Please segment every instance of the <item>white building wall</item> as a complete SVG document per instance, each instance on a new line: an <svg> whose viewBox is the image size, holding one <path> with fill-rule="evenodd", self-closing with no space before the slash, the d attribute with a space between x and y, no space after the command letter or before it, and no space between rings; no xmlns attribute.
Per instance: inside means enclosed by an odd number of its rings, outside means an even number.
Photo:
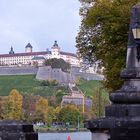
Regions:
<svg viewBox="0 0 140 140"><path fill-rule="evenodd" d="M31 54L30 56L28 52L28 55L23 54L25 55L20 54L22 55L20 56L15 54L10 56L6 55L4 56L0 56L0 65L11 65L26 64L30 64L32 62L32 58L36 56L42 56L46 59L56 58L59 59L61 58L67 62L74 66L79 66L80 64L80 63L77 57L70 54L64 53L65 54L61 54L59 46L58 48L56 47L52 47L51 52L47 53L47 52L42 55L35 54L34 56L31 52Z"/></svg>
<svg viewBox="0 0 140 140"><path fill-rule="evenodd" d="M13 65L21 63L22 64L30 64L32 60L32 58L35 56L12 56L10 57L0 57L0 64L3 65L1 64L8 65ZM42 55L45 59L57 58L58 59L62 58L64 60L74 66L79 66L79 61L76 57L63 55L56 55L58 54L53 55L47 54L47 55L45 54L44 56Z"/></svg>
<svg viewBox="0 0 140 140"><path fill-rule="evenodd" d="M32 52L32 48L27 48L29 47L25 48L25 52L28 53Z"/></svg>
<svg viewBox="0 0 140 140"><path fill-rule="evenodd" d="M52 48L51 51L51 58L55 58L60 59L60 49L58 48Z"/></svg>

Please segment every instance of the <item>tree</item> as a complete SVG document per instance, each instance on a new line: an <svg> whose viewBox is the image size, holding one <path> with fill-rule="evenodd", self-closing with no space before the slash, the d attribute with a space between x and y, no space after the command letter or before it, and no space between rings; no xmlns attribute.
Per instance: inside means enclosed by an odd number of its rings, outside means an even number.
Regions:
<svg viewBox="0 0 140 140"><path fill-rule="evenodd" d="M62 59L61 59L51 58L53 59L49 59L44 62L45 65L47 66L51 66L53 68L61 68L63 72L64 71L67 71L65 72L69 71L70 67L70 64L66 62Z"/></svg>
<svg viewBox="0 0 140 140"><path fill-rule="evenodd" d="M24 120L29 121L27 122L31 122L34 120L34 116L35 112L34 114L36 107L36 103L39 99L41 97L37 96L33 96L32 94L26 93L28 94L24 94L23 103L24 116Z"/></svg>
<svg viewBox="0 0 140 140"><path fill-rule="evenodd" d="M92 97L92 110L95 116L96 117L100 117L106 115L104 114L105 110L105 106L109 105L110 103L108 98L106 98L108 97L103 94L105 94L104 89L100 86L98 85L96 89L94 89L94 93Z"/></svg>
<svg viewBox="0 0 140 140"><path fill-rule="evenodd" d="M56 94L56 101L57 105L61 104L62 99L64 95L67 95L64 91L60 90L58 90Z"/></svg>
<svg viewBox="0 0 140 140"><path fill-rule="evenodd" d="M5 97L0 97L0 120L4 119L4 117L5 107L4 109L5 102L7 98L7 96L3 96Z"/></svg>
<svg viewBox="0 0 140 140"><path fill-rule="evenodd" d="M47 122L48 116L48 100L42 97L40 97L40 98L36 104L35 117L35 121L38 121Z"/></svg>
<svg viewBox="0 0 140 140"><path fill-rule="evenodd" d="M126 50L128 34L130 17L130 13L131 7L139 1L140 0L90 0L92 1L84 0L80 0L80 2L85 6L81 8L87 10L81 10L84 12L80 15L83 17L81 26L80 31L77 37L77 44L78 44L82 43L80 39L78 38L88 38L87 40L90 40L90 43L87 41L84 45L77 45L78 50L81 56L89 55L88 52L92 52L90 54L89 61L92 57L93 58L97 60L100 60L105 68L104 74L106 78L105 84L107 88L111 91L120 88L123 82L124 81L120 79L120 72L123 67L125 67ZM93 45L89 45L91 43ZM91 33L90 35L88 34Z"/></svg>
<svg viewBox="0 0 140 140"><path fill-rule="evenodd" d="M93 48L94 48L94 44L92 42L92 38L94 31L93 33L93 28L85 25L84 22L86 18L87 13L89 9L93 3L93 0L79 0L81 3L82 7L80 9L80 14L82 18L81 27L80 26L80 31L77 36L76 39L76 46L78 49L78 56L82 58L83 59L83 63L86 64L90 64L94 62L95 61L96 61Z"/></svg>
<svg viewBox="0 0 140 140"><path fill-rule="evenodd" d="M43 86L49 86L50 84L48 80L42 80L41 82L40 80L40 85Z"/></svg>
<svg viewBox="0 0 140 140"><path fill-rule="evenodd" d="M55 119L55 109L53 107L49 106L48 108L48 112L47 123L48 126L51 126L52 123Z"/></svg>
<svg viewBox="0 0 140 140"><path fill-rule="evenodd" d="M15 89L13 89L10 93L10 94L6 100L5 104L4 105L4 119L7 119L18 120L22 119L23 115L22 104L23 106L23 98L21 94Z"/></svg>
<svg viewBox="0 0 140 140"><path fill-rule="evenodd" d="M69 123L71 125L75 125L76 127L78 118L79 117L80 122L81 120L81 116L79 111L76 106L72 105L69 105L64 107L60 110L58 117L58 120L61 122L67 124L65 123Z"/></svg>
<svg viewBox="0 0 140 140"><path fill-rule="evenodd" d="M57 106L54 111L55 115L54 121L55 120L57 122L59 122L59 117L58 119L61 109L61 107L59 106Z"/></svg>

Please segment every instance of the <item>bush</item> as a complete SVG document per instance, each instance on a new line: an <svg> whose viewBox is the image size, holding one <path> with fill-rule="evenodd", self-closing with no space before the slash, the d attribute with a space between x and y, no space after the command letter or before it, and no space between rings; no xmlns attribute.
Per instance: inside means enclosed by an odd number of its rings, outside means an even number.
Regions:
<svg viewBox="0 0 140 140"><path fill-rule="evenodd" d="M50 84L48 80L44 80L40 82L40 85L43 86L49 86Z"/></svg>

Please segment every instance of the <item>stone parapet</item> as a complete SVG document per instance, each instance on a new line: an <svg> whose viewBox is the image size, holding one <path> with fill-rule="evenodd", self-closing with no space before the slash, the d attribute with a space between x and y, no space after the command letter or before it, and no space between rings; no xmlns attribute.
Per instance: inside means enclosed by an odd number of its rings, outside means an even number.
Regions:
<svg viewBox="0 0 140 140"><path fill-rule="evenodd" d="M19 121L0 121L0 140L38 140L38 135L35 131L34 133L33 126L33 125L23 122Z"/></svg>

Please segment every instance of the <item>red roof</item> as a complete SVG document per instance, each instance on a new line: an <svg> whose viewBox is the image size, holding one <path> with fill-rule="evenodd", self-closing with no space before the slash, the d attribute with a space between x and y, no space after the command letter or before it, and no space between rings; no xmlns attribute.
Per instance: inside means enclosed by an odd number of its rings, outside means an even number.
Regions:
<svg viewBox="0 0 140 140"><path fill-rule="evenodd" d="M22 53L8 54L0 54L0 58L3 57L10 57L23 56L29 56L40 55L51 54L50 50L49 52L45 51L42 52L34 52L26 53ZM76 54L72 53L62 52L60 52L60 54L65 55L74 56L72 57L77 57Z"/></svg>
<svg viewBox="0 0 140 140"><path fill-rule="evenodd" d="M36 52L26 53L22 53L8 54L0 54L0 57L8 57L21 56L29 56L40 55L44 55L49 53L47 52L43 51L45 52Z"/></svg>
<svg viewBox="0 0 140 140"><path fill-rule="evenodd" d="M74 56L72 57L77 57L77 55L73 53L64 52L60 52L60 54L65 55Z"/></svg>

